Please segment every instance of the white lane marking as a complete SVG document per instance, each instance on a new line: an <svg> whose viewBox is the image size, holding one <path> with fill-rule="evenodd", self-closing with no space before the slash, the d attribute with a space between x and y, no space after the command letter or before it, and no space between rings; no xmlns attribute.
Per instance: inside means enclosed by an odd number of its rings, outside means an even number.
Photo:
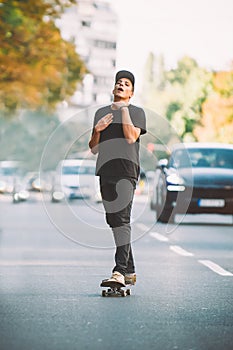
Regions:
<svg viewBox="0 0 233 350"><path fill-rule="evenodd" d="M173 245L175 246L171 246L169 247L170 249L171 250L180 255L185 256L193 256L194 254L185 250L179 246Z"/></svg>
<svg viewBox="0 0 233 350"><path fill-rule="evenodd" d="M225 276L233 276L233 274L230 272L225 270L218 265L208 260L198 260L198 262L204 265L220 275ZM185 250L179 246L176 245L172 246L173 245L169 246L170 250L171 250L180 255L185 256L194 256L194 254ZM167 237L160 234L156 232L150 232L150 236L160 241L166 242L170 240ZM136 226L140 229L147 231L150 229L145 225L141 223L137 223Z"/></svg>
<svg viewBox="0 0 233 350"><path fill-rule="evenodd" d="M233 276L233 274L231 272L227 271L220 266L213 262L209 260L198 260L198 262L204 265L216 273L222 276Z"/></svg>
<svg viewBox="0 0 233 350"><path fill-rule="evenodd" d="M144 231L148 231L149 229L150 228L142 223L137 223L136 226L140 229Z"/></svg>
<svg viewBox="0 0 233 350"><path fill-rule="evenodd" d="M155 232L150 232L150 236L158 240L158 241L165 242L169 241L169 239L165 236L159 233Z"/></svg>

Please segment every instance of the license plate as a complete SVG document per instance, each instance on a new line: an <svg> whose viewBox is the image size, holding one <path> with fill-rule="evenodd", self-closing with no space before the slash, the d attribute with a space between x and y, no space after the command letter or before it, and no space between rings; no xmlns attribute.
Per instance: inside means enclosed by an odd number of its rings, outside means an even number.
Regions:
<svg viewBox="0 0 233 350"><path fill-rule="evenodd" d="M225 205L225 200L223 199L199 199L198 204L199 207L224 207Z"/></svg>

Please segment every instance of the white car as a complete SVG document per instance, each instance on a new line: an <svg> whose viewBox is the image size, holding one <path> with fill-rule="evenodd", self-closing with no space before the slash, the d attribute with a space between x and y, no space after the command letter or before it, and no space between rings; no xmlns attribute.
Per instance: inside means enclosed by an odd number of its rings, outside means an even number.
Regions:
<svg viewBox="0 0 233 350"><path fill-rule="evenodd" d="M96 162L94 160L80 159L65 159L60 162L56 170L55 181L52 196L52 201L61 201L64 197L69 200L76 199L92 199L99 202L99 190L98 179L95 175Z"/></svg>
<svg viewBox="0 0 233 350"><path fill-rule="evenodd" d="M15 185L17 184L19 177L19 162L17 161L1 161L0 164L0 193L13 193Z"/></svg>

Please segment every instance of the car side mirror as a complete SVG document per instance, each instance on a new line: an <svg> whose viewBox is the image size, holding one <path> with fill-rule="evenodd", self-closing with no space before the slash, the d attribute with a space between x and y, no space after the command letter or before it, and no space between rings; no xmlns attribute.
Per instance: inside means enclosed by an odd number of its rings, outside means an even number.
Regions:
<svg viewBox="0 0 233 350"><path fill-rule="evenodd" d="M162 168L163 169L167 167L168 165L168 160L166 159L160 159L158 162L158 167Z"/></svg>

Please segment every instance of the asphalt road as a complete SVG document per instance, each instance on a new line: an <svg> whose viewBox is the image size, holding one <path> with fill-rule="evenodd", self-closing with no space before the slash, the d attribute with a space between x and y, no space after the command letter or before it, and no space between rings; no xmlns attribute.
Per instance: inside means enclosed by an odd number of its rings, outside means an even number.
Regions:
<svg viewBox="0 0 233 350"><path fill-rule="evenodd" d="M38 201L15 204L7 201L0 201L0 315L1 319L0 334L0 350L62 350L135 349L228 350L233 349L233 239L232 218L214 215L188 216L179 224L182 217L178 217L175 225L155 224L154 212L150 211L146 198L138 196L135 201L133 212L133 245L137 269L137 284L133 287L131 296L114 298L103 298L101 294L100 281L110 275L113 264L114 253L112 236L104 220L102 205L79 201L56 204Z"/></svg>

